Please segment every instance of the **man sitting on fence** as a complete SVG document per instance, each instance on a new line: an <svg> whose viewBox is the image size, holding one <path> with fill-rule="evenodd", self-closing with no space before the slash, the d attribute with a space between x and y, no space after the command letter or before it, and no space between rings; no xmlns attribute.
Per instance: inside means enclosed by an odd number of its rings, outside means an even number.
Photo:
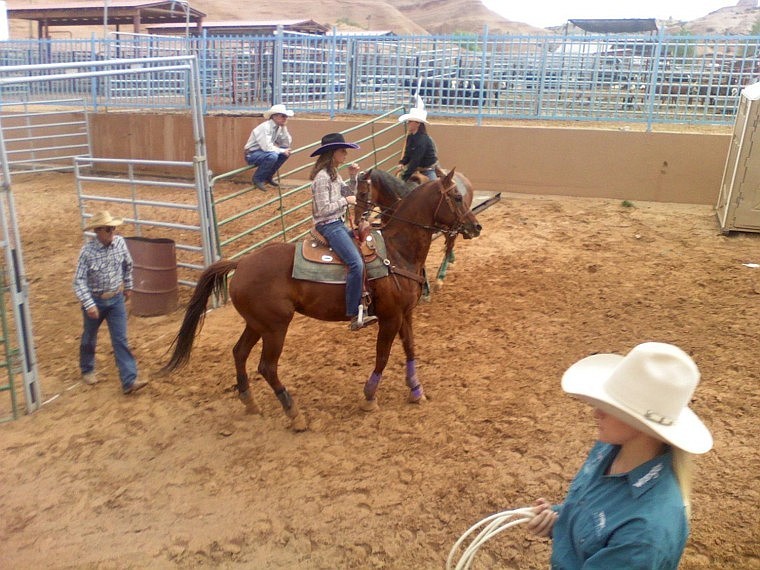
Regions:
<svg viewBox="0 0 760 570"><path fill-rule="evenodd" d="M280 166L290 157L292 138L286 127L287 118L294 115L293 111L288 109L282 104L276 104L263 113L264 121L253 129L244 147L245 160L247 164L257 166L252 178L253 185L261 191L266 191L265 183L275 187L279 185L272 179Z"/></svg>

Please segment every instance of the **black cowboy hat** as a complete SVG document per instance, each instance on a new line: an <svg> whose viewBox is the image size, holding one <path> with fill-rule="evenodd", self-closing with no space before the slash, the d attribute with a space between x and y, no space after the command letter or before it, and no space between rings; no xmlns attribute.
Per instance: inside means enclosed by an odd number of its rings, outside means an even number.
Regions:
<svg viewBox="0 0 760 570"><path fill-rule="evenodd" d="M360 148L358 144L346 142L342 134L340 133L331 133L322 137L321 142L321 146L311 153L311 157L317 156L329 151L341 148L349 148L356 149Z"/></svg>

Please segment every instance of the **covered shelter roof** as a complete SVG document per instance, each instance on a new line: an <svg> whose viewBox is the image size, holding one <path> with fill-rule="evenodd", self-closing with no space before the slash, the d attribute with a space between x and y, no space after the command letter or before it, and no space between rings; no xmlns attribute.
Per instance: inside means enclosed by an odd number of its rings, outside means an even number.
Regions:
<svg viewBox="0 0 760 570"><path fill-rule="evenodd" d="M635 33L654 32L658 31L656 19L652 18L646 18L644 19L570 19L569 23L587 32L603 34L614 33Z"/></svg>
<svg viewBox="0 0 760 570"><path fill-rule="evenodd" d="M132 25L135 33L142 33L144 25L173 22L185 24L189 22L199 27L206 14L191 7L187 0L174 0L147 2L143 0L108 0L80 2L37 4L32 5L16 0L11 0L7 6L8 19L20 19L38 22L38 37L49 37L49 27L102 26L116 26L117 30L124 25Z"/></svg>
<svg viewBox="0 0 760 570"><path fill-rule="evenodd" d="M329 28L312 20L282 19L284 20L241 20L219 21L205 21L190 33L197 35L205 30L207 35L271 35L281 26L284 31L309 34L322 35L326 34ZM186 31L183 23L160 23L147 26L149 33L156 34L174 35Z"/></svg>

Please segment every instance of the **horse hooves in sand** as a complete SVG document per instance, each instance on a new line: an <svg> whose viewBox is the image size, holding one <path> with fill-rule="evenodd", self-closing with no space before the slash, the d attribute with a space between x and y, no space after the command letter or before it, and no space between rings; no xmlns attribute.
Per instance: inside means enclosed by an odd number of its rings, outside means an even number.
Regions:
<svg viewBox="0 0 760 570"><path fill-rule="evenodd" d="M254 400L250 390L248 390L245 392L239 393L238 397L245 406L245 413L249 415L262 415L262 412Z"/></svg>
<svg viewBox="0 0 760 570"><path fill-rule="evenodd" d="M361 401L360 406L360 410L367 412L373 412L379 409L377 398L373 398L372 400L367 400L365 399Z"/></svg>
<svg viewBox="0 0 760 570"><path fill-rule="evenodd" d="M291 418L291 422L290 427L294 432L303 432L308 430L308 423L304 415L299 412L298 414Z"/></svg>
<svg viewBox="0 0 760 570"><path fill-rule="evenodd" d="M422 405L428 403L428 399L424 394L419 396L414 396L414 395L410 393L407 399L408 404L409 403Z"/></svg>

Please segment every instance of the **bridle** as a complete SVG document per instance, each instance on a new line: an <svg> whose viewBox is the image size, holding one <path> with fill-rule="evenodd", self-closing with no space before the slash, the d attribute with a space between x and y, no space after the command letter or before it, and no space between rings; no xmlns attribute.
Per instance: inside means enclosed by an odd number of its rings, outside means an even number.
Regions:
<svg viewBox="0 0 760 570"><path fill-rule="evenodd" d="M395 190L391 188L393 196L397 199L392 205L383 207L369 199L370 193L369 186L370 182L366 178L366 172L364 178L360 176L359 180L367 184L367 192L357 193L357 204L368 206L363 216L366 220L377 207L382 215L428 230L434 233L438 232L453 237L462 232L466 221L466 214L461 207L457 207L457 200L450 195L457 187L455 183L445 189L441 188L439 200L433 214L433 219L437 217L439 211L445 201L450 211L457 219L449 226L421 224L417 222L403 218L395 214L395 207L402 198ZM463 200L461 194L457 191L458 202ZM436 183L441 184L441 179L437 179ZM360 199L360 195L365 197Z"/></svg>

